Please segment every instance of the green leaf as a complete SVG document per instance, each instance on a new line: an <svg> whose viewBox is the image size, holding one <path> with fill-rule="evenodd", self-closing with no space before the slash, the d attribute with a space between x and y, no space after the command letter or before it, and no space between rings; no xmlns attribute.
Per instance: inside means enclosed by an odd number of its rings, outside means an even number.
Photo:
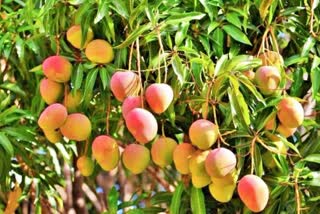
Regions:
<svg viewBox="0 0 320 214"><path fill-rule="evenodd" d="M10 141L6 135L4 134L6 133L0 132L0 145L4 150L5 152L6 153L1 155L7 155L5 156L12 158L14 154L14 150L12 145Z"/></svg>
<svg viewBox="0 0 320 214"><path fill-rule="evenodd" d="M99 70L100 79L101 79L104 91L107 87L109 87L110 77L110 76L106 68L105 67L101 67Z"/></svg>
<svg viewBox="0 0 320 214"><path fill-rule="evenodd" d="M309 155L303 159L304 161L316 163L320 164L320 154L311 154Z"/></svg>
<svg viewBox="0 0 320 214"><path fill-rule="evenodd" d="M107 199L108 205L109 214L117 214L118 207L119 193L114 186L113 186L109 192L108 195Z"/></svg>
<svg viewBox="0 0 320 214"><path fill-rule="evenodd" d="M193 186L192 185L191 192L191 209L193 213L200 213L198 214L206 213L204 197L202 190L202 189L197 188Z"/></svg>
<svg viewBox="0 0 320 214"><path fill-rule="evenodd" d="M261 19L264 20L268 13L268 10L273 1L274 0L262 0L259 7L259 11Z"/></svg>
<svg viewBox="0 0 320 214"><path fill-rule="evenodd" d="M83 97L81 102L84 102L84 105L86 105L90 102L91 98L93 95L93 90L95 83L98 72L98 68L97 68L92 71L89 72L86 78L86 82L85 84Z"/></svg>
<svg viewBox="0 0 320 214"><path fill-rule="evenodd" d="M79 64L76 69L73 75L72 76L71 81L75 91L81 88L82 83L83 79L83 77L84 69L83 64Z"/></svg>
<svg viewBox="0 0 320 214"><path fill-rule="evenodd" d="M176 188L173 194L173 195L170 206L170 213L173 214L180 214L179 209L180 211L181 200L182 194L184 190L184 187L182 182L180 182Z"/></svg>
<svg viewBox="0 0 320 214"><path fill-rule="evenodd" d="M173 194L170 192L158 192L154 194L151 199L150 202L153 205L155 205L164 203L169 204L171 202Z"/></svg>
<svg viewBox="0 0 320 214"><path fill-rule="evenodd" d="M315 68L311 70L311 74L309 75L311 75L312 89L312 94L314 98L316 97L320 88L320 68L318 67Z"/></svg>
<svg viewBox="0 0 320 214"><path fill-rule="evenodd" d="M314 36L309 36L305 42L301 52L301 57L306 57L309 53L311 49L312 48L313 48L316 42L316 40L312 37Z"/></svg>
<svg viewBox="0 0 320 214"><path fill-rule="evenodd" d="M147 23L147 24L140 26L133 31L131 33L126 39L126 40L119 45L114 47L116 49L118 49L126 47L130 45L140 36L142 36L143 33L151 29L152 26L151 23Z"/></svg>
<svg viewBox="0 0 320 214"><path fill-rule="evenodd" d="M238 28L241 29L242 23L239 18L238 13L234 12L230 12L226 14L226 18L229 23L232 24Z"/></svg>
<svg viewBox="0 0 320 214"><path fill-rule="evenodd" d="M251 45L252 45L249 39L248 38L243 32L233 25L224 25L222 28L223 30L235 40L244 44Z"/></svg>
<svg viewBox="0 0 320 214"><path fill-rule="evenodd" d="M182 86L184 84L186 72L185 67L182 63L182 61L180 57L177 54L172 57L172 64L173 70L178 79L178 80Z"/></svg>
<svg viewBox="0 0 320 214"><path fill-rule="evenodd" d="M25 97L26 96L25 91L20 88L18 84L7 82L6 82L2 84L1 83L0 88L9 90L23 97Z"/></svg>
<svg viewBox="0 0 320 214"><path fill-rule="evenodd" d="M203 18L206 14L198 12L191 12L187 13L177 13L170 16L164 21L165 25L174 25L179 24L183 22L190 22L192 20L199 20Z"/></svg>
<svg viewBox="0 0 320 214"><path fill-rule="evenodd" d="M98 4L98 11L96 15L94 20L94 24L96 24L100 22L106 15L108 15L109 6L109 2L100 0Z"/></svg>
<svg viewBox="0 0 320 214"><path fill-rule="evenodd" d="M238 119L240 123L245 130L247 130L250 124L250 114L248 106L242 94L239 89L239 84L237 80L232 76L230 76L229 79L230 80L231 88L228 88L228 93L231 107L233 116L237 119Z"/></svg>

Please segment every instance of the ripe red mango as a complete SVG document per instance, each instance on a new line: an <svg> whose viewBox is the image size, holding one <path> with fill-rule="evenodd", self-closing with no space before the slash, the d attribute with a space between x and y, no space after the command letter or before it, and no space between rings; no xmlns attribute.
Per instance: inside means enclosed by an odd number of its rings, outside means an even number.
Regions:
<svg viewBox="0 0 320 214"><path fill-rule="evenodd" d="M228 149L220 147L210 151L205 161L205 165L206 171L210 176L219 178L222 177L226 176L226 175L234 170L236 165L236 157L234 153Z"/></svg>
<svg viewBox="0 0 320 214"><path fill-rule="evenodd" d="M141 173L146 169L149 164L150 160L150 152L145 146L137 144L129 144L124 150L122 154L122 161L125 167L134 174L139 174Z"/></svg>
<svg viewBox="0 0 320 214"><path fill-rule="evenodd" d="M251 211L256 212L261 212L266 207L269 197L269 191L268 187L264 181L259 177L255 175L247 175L243 177L242 177L238 184L238 186L237 190L241 200Z"/></svg>
<svg viewBox="0 0 320 214"><path fill-rule="evenodd" d="M47 58L46 58L42 64L43 71L45 76L49 79L53 81L62 83L67 82L70 80L72 71L72 66L70 62L65 58L61 56L51 56Z"/></svg>
<svg viewBox="0 0 320 214"><path fill-rule="evenodd" d="M116 140L109 136L105 135L101 135L97 137L93 140L92 147L92 152L93 156L104 170L109 171L117 167L120 157L120 153L118 145L116 141Z"/></svg>
<svg viewBox="0 0 320 214"><path fill-rule="evenodd" d="M145 94L146 100L148 104L152 111L158 114L162 113L168 108L171 103L173 99L173 91L170 85L163 83L154 83L147 87Z"/></svg>
<svg viewBox="0 0 320 214"><path fill-rule="evenodd" d="M116 98L118 100L122 102L127 96L130 96L137 95L140 89L140 83L139 76L133 72L129 71L116 71L112 76L110 82L110 86L111 90Z"/></svg>
<svg viewBox="0 0 320 214"><path fill-rule="evenodd" d="M255 81L261 93L265 95L270 95L275 93L279 91L279 86L281 78L280 72L279 71L277 67L271 66L262 66L256 71L255 76Z"/></svg>
<svg viewBox="0 0 320 214"><path fill-rule="evenodd" d="M189 136L192 143L194 145L203 150L209 149L216 141L217 140L219 131L218 128L215 124L208 120L204 119L199 119L192 123L189 129Z"/></svg>
<svg viewBox="0 0 320 214"><path fill-rule="evenodd" d="M167 166L171 164L173 160L173 154L175 147L176 149L177 144L175 140L171 138L167 137L159 137L152 145L151 152L151 156L154 163L161 167L163 167Z"/></svg>
<svg viewBox="0 0 320 214"><path fill-rule="evenodd" d="M79 25L74 25L69 28L66 34L66 35L68 42L70 42L71 45L76 48L79 49L85 48L89 42L93 39L93 33L91 28L88 28L88 29L84 44L85 45L81 46L82 34L81 26Z"/></svg>
<svg viewBox="0 0 320 214"><path fill-rule="evenodd" d="M179 144L175 149L173 153L173 160L177 170L179 172L182 174L186 174L190 173L189 166L189 161L193 154L196 150L195 149L191 144L187 143L181 143L183 144Z"/></svg>
<svg viewBox="0 0 320 214"><path fill-rule="evenodd" d="M126 118L127 114L132 110L135 108L141 108L142 106L143 98L142 100L141 96L129 96L125 98L122 105L122 112L123 118Z"/></svg>
<svg viewBox="0 0 320 214"><path fill-rule="evenodd" d="M282 99L278 105L278 110L277 114L278 118L283 126L290 128L296 128L301 125L304 119L304 110L301 104L295 99L291 97L286 97Z"/></svg>
<svg viewBox="0 0 320 214"><path fill-rule="evenodd" d="M138 142L142 144L145 144L149 142L155 138L157 134L158 130L158 125L156 120L154 116L148 111L144 109L140 108L135 108L128 113L126 117L126 125L129 131Z"/></svg>
<svg viewBox="0 0 320 214"><path fill-rule="evenodd" d="M68 115L66 120L64 124L60 128L62 134L66 137L71 140L80 141L86 140L89 137L91 133L91 123L87 116L83 114L79 113L75 113Z"/></svg>
<svg viewBox="0 0 320 214"><path fill-rule="evenodd" d="M60 83L45 78L41 80L40 85L39 87L41 96L46 103L50 105L50 104L55 103L58 101L63 94L63 85Z"/></svg>
<svg viewBox="0 0 320 214"><path fill-rule="evenodd" d="M41 129L46 130L54 130L61 127L65 122L67 118L67 110L62 104L58 103L54 103L45 108L41 114L38 120L38 124Z"/></svg>
<svg viewBox="0 0 320 214"><path fill-rule="evenodd" d="M85 51L85 54L87 58L91 61L95 63L101 64L110 63L114 58L114 54L112 46L106 41L101 39L95 39L97 40L93 40L87 44Z"/></svg>

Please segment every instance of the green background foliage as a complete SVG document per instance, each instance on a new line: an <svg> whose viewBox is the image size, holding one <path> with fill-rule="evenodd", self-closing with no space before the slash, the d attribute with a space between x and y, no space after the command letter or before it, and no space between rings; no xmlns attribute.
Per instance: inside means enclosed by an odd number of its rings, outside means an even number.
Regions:
<svg viewBox="0 0 320 214"><path fill-rule="evenodd" d="M133 142L133 138L123 124L120 104L110 91L109 81L115 70L132 70L141 72L144 87L155 82L165 82L171 85L174 91L174 101L166 112L156 117L165 134L181 142L183 134L187 134L189 126L195 119L203 117L209 119L219 126L222 137L218 143L227 143L238 157L237 169L240 177L250 173L251 168L268 183L271 197L264 213L318 213L320 205L320 143L319 130L320 84L319 1L247 0L224 1L220 0L95 0L56 0L5 0L0 2L1 15L0 24L0 58L1 62L0 91L0 209L6 206L8 192L17 181L23 189L22 201L29 201L37 212L52 209L62 210L63 200L56 190L57 185L67 187L64 169L67 165L74 181L74 164L76 157L85 151L85 143L65 142L50 145L37 125L38 116L45 106L39 91L39 83L43 76L41 64L46 57L57 54L67 57L74 64L70 86L73 91L82 90L81 110L91 119L93 127L90 142L98 135L107 133L125 144ZM145 188L133 191L131 201L122 201L117 179L105 200L108 204L106 213L114 213L127 207L136 206L129 213L156 213L169 210L173 213L235 213L242 210L247 213L236 192L230 203L220 204L211 197L207 187L202 189L185 186L173 165L157 172L170 185L174 187L174 192L166 191L159 185L154 185L153 192ZM272 153L270 157L277 165L272 170L266 166L267 159L263 156L271 145L263 128L281 98L280 94L299 98L304 107L309 110L301 128L291 138L280 138L290 149L287 156ZM282 78L281 85L284 89L274 96L266 97L261 94L255 84L242 73L260 66L261 60L255 57L266 50L275 51L282 55L285 64L281 67ZM66 29L75 24L80 24L85 35L90 26L96 38L105 39L114 46L115 58L111 64L97 65L86 59L84 52L74 49L66 40ZM95 178L103 170L96 164L94 174L83 181L94 191L98 186ZM149 170L136 178L141 182L150 182ZM89 200L85 200L90 213L98 212ZM284 39L283 34L291 36L289 42ZM248 153L254 149L253 156Z"/></svg>

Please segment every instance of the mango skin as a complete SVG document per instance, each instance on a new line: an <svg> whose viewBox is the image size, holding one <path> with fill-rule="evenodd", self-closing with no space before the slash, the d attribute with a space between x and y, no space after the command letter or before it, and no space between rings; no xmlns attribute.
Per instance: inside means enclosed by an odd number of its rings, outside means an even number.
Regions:
<svg viewBox="0 0 320 214"><path fill-rule="evenodd" d="M236 183L232 183L224 185L220 184L221 183L216 183L212 182L209 186L209 191L213 198L222 203L226 203L230 201L231 200L236 187Z"/></svg>
<svg viewBox="0 0 320 214"><path fill-rule="evenodd" d="M159 137L152 145L151 152L151 156L154 163L159 166L162 167L163 167L167 166L171 164L173 160L173 153L177 145L176 141L174 139L167 137Z"/></svg>
<svg viewBox="0 0 320 214"><path fill-rule="evenodd" d="M127 114L132 110L135 108L141 108L142 106L143 98L142 100L141 96L129 96L125 98L122 104L122 112L123 118L126 118Z"/></svg>
<svg viewBox="0 0 320 214"><path fill-rule="evenodd" d="M63 94L63 85L54 81L45 78L41 80L39 88L42 99L48 104L56 103L60 98Z"/></svg>
<svg viewBox="0 0 320 214"><path fill-rule="evenodd" d="M86 156L83 156L79 157L76 163L77 167L82 175L85 176L89 176L93 173L94 169L94 163L92 159Z"/></svg>
<svg viewBox="0 0 320 214"><path fill-rule="evenodd" d="M202 188L210 184L211 183L210 176L206 175L208 174L200 175L193 175L192 173L191 177L191 181L193 186L197 188Z"/></svg>
<svg viewBox="0 0 320 214"><path fill-rule="evenodd" d="M279 124L276 130L277 130L277 132L281 134L283 136L287 138L291 136L296 132L297 128L289 128L281 124Z"/></svg>
<svg viewBox="0 0 320 214"><path fill-rule="evenodd" d="M267 95L271 95L279 91L279 86L281 78L280 72L279 71L277 67L271 66L261 66L256 72L255 74L255 78L254 79L256 83L258 88L262 94Z"/></svg>
<svg viewBox="0 0 320 214"><path fill-rule="evenodd" d="M47 58L46 58L42 64L43 71L45 76L49 79L56 82L63 83L67 82L70 80L72 71L72 66L70 62L65 58L61 56L51 56Z"/></svg>
<svg viewBox="0 0 320 214"><path fill-rule="evenodd" d="M81 46L82 34L81 26L79 25L74 25L70 27L67 32L66 35L68 42L74 47L78 49L82 49L86 47L89 42L93 39L93 33L91 28L88 28L88 29L85 41L83 46Z"/></svg>
<svg viewBox="0 0 320 214"><path fill-rule="evenodd" d="M266 206L269 199L269 191L268 187L264 181L259 177L255 175L245 175L245 176L241 178L238 184L237 190L240 198L243 203L252 211L255 212L261 212Z"/></svg>
<svg viewBox="0 0 320 214"><path fill-rule="evenodd" d="M303 122L304 118L304 110L302 106L298 101L291 97L285 97L279 102L277 115L282 125L289 128L296 128L300 126Z"/></svg>
<svg viewBox="0 0 320 214"><path fill-rule="evenodd" d="M112 76L110 82L110 88L112 92L118 101L122 102L127 96L130 96L137 95L140 90L140 83L139 76L133 72L129 71L116 71Z"/></svg>
<svg viewBox="0 0 320 214"><path fill-rule="evenodd" d="M218 128L215 124L208 120L204 119L199 119L194 122L191 125L189 129L189 136L192 143L194 145L200 149L205 150L210 148L216 141L218 137L219 132Z"/></svg>
<svg viewBox="0 0 320 214"><path fill-rule="evenodd" d="M191 175L192 184L197 188L201 188L207 186L211 181L210 177L207 173L205 169L205 160L207 157L209 153L209 151L203 151L199 150L194 153L193 154L189 162L189 168Z"/></svg>
<svg viewBox="0 0 320 214"><path fill-rule="evenodd" d="M61 134L60 130L43 130L44 134L46 138L49 142L54 143L61 142L63 138L62 134Z"/></svg>
<svg viewBox="0 0 320 214"><path fill-rule="evenodd" d="M205 161L205 167L206 171L210 176L220 178L226 176L226 175L234 170L236 165L236 157L234 153L228 149L224 148L220 147L222 148L217 148L209 152L209 153Z"/></svg>
<svg viewBox="0 0 320 214"><path fill-rule="evenodd" d="M88 59L92 62L99 64L101 64L110 63L114 58L114 52L112 46L107 41L100 39L95 39L97 40L93 40L87 44L85 51L85 54Z"/></svg>
<svg viewBox="0 0 320 214"><path fill-rule="evenodd" d="M99 164L104 170L109 171L117 167L118 164L120 159L120 151L117 143L116 140L109 136L105 135L100 135L95 138L92 144L92 154Z"/></svg>
<svg viewBox="0 0 320 214"><path fill-rule="evenodd" d="M67 118L67 110L62 104L58 103L53 103L44 109L40 116L38 120L38 124L41 129L46 130L54 130L60 128L65 122Z"/></svg>
<svg viewBox="0 0 320 214"><path fill-rule="evenodd" d="M145 94L146 100L148 104L152 111L158 114L160 114L167 110L173 99L173 91L170 85L163 83L154 83L147 87Z"/></svg>
<svg viewBox="0 0 320 214"><path fill-rule="evenodd" d="M65 96L63 104L65 105L69 113L72 113L77 112L78 108L80 105L82 98L82 93L80 91L76 91L74 94L71 92L70 92Z"/></svg>
<svg viewBox="0 0 320 214"><path fill-rule="evenodd" d="M149 142L155 138L157 134L158 130L158 125L156 120L154 116L148 111L144 109L140 108L136 108L132 110L131 110L126 117L126 125L129 131L138 142L142 144L145 144Z"/></svg>
<svg viewBox="0 0 320 214"><path fill-rule="evenodd" d="M284 63L282 56L278 53L274 51L267 51L265 52L260 54L258 57L259 58L262 60L262 65L265 66L275 66L280 69L281 65L282 67Z"/></svg>
<svg viewBox="0 0 320 214"><path fill-rule="evenodd" d="M143 172L147 167L149 165L150 159L150 152L145 146L137 144L129 144L124 150L122 154L122 161L124 165L128 170L134 174L139 174Z"/></svg>
<svg viewBox="0 0 320 214"><path fill-rule="evenodd" d="M60 128L62 134L70 140L80 141L84 141L85 140L90 136L92 127L91 128L91 123L87 116L83 114L79 113L75 113L68 115L68 116L64 124Z"/></svg>
<svg viewBox="0 0 320 214"><path fill-rule="evenodd" d="M189 161L192 155L196 150L195 149L191 144L187 143L181 143L183 144L179 144L175 149L173 153L173 160L176 168L178 172L182 174L186 174L190 173L189 166Z"/></svg>

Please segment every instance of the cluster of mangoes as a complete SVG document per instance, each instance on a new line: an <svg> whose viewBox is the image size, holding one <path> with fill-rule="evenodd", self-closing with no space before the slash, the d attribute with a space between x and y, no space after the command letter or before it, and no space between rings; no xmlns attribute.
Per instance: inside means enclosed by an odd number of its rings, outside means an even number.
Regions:
<svg viewBox="0 0 320 214"><path fill-rule="evenodd" d="M64 136L65 137L70 140L79 141L83 141L88 139L91 133L91 123L88 117L82 113L78 112L78 108L82 100L82 93L78 91L73 92L69 91L69 87L68 83L70 80L72 72L72 65L67 58L57 55L46 58L42 64L42 69L45 76L41 81L39 87L42 98L48 105L41 114L38 121L39 126L43 131L48 141L53 143L60 142ZM73 47L81 50L85 48L85 54L88 59L94 63L101 64L108 63L112 61L114 57L112 46L107 41L99 39L92 40L94 36L91 28L88 29L85 39L84 44L82 44L82 31L80 25L73 25L67 32L66 36L68 41ZM90 175L93 171L94 162L88 156L83 156L78 159L77 164L78 168L82 171L84 175Z"/></svg>
<svg viewBox="0 0 320 214"><path fill-rule="evenodd" d="M235 154L230 150L224 147L212 148L220 136L219 129L217 125L206 119L199 119L193 122L189 128L189 133L190 142L177 143L174 139L164 136L158 136L158 123L154 114L163 114L173 102L174 94L171 86L165 83L154 83L149 85L143 93L141 78L135 71L115 71L112 76L110 82L110 88L115 98L122 103L122 113L126 127L136 141L125 146L121 153L117 140L108 135L96 136L92 143L92 155L102 169L109 171L117 167L121 159L124 167L134 174L142 173L148 166L151 160L161 168L174 164L179 173L190 176L193 186L200 188L209 185L210 194L218 201L224 203L230 201L236 188L240 198L249 209L254 212L259 212L263 210L268 202L269 192L267 185L261 178L255 175L247 175L238 180L239 175L236 167L237 159ZM72 65L67 59L61 56L50 56L43 63L43 72L46 77L40 82L40 93L45 101L49 106L41 113L38 123L48 140L54 143L62 140L63 136L69 140L82 141L89 139L91 132L91 122L84 114L77 112L82 98L81 91L69 92L68 83L71 77ZM302 123L304 118L304 112L300 103L292 97L284 96L278 104L276 113L265 126L265 130L275 132L287 137L291 136ZM93 40L94 35L89 27L84 42L80 25L74 25L67 32L67 39L73 47L85 51L86 57L94 63L103 64L111 62L114 57L112 46L106 41L99 39ZM245 74L256 83L257 87L264 96L280 95L281 74L280 70L281 58L271 51L259 56L264 64L254 72ZM78 158L77 166L84 177L93 174L94 162L90 157L85 155ZM144 145L153 141L151 151ZM283 144L281 148L286 148Z"/></svg>

